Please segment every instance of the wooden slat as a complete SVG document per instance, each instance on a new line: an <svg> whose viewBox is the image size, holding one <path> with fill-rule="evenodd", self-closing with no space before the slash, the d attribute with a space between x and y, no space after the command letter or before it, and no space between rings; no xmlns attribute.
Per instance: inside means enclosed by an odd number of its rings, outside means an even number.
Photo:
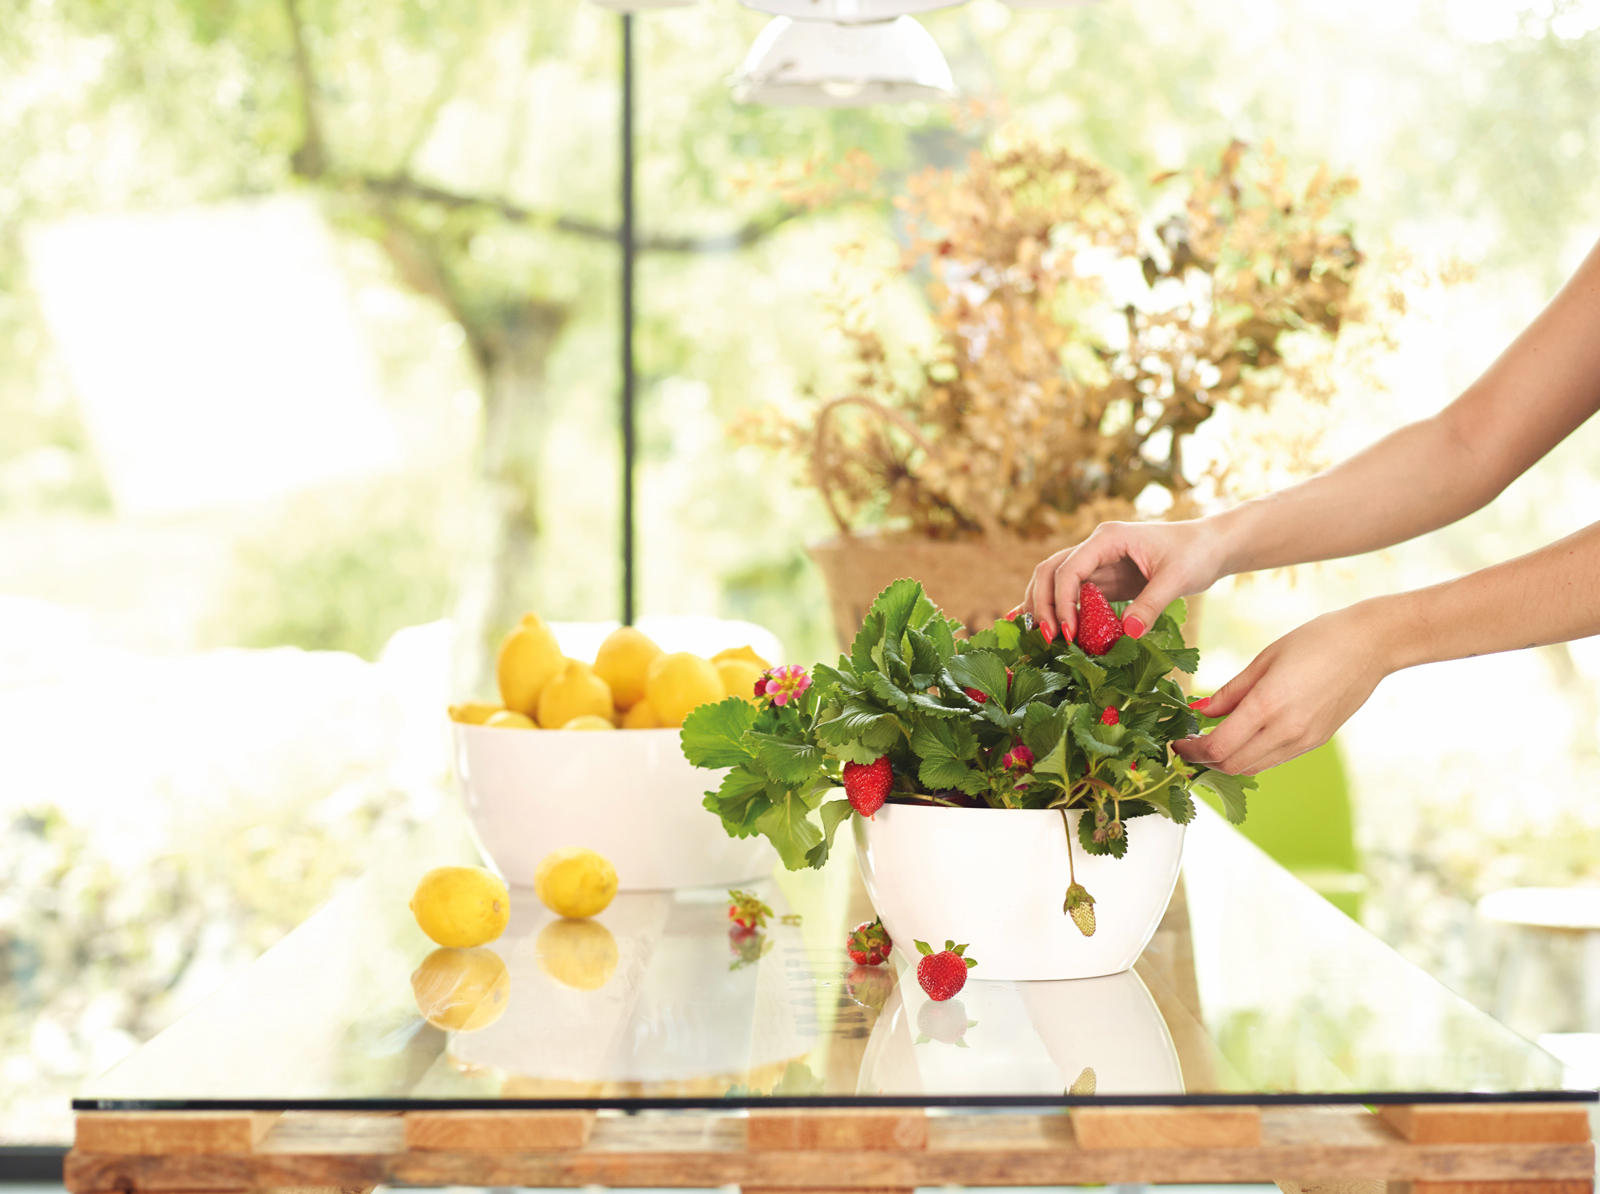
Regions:
<svg viewBox="0 0 1600 1194"><path fill-rule="evenodd" d="M1078 1146L1085 1149L1215 1147L1255 1147L1261 1145L1261 1109L1254 1107L1119 1107L1080 1107L1072 1109L1071 1122Z"/></svg>
<svg viewBox="0 0 1600 1194"><path fill-rule="evenodd" d="M871 1108L857 1110L757 1109L750 1112L746 1128L746 1147L758 1150L804 1151L838 1149L851 1150L919 1150L928 1147L928 1119L920 1108Z"/></svg>
<svg viewBox="0 0 1600 1194"><path fill-rule="evenodd" d="M75 1148L87 1152L149 1156L227 1154L251 1153L278 1119L279 1113L237 1112L82 1112L75 1117Z"/></svg>
<svg viewBox="0 0 1600 1194"><path fill-rule="evenodd" d="M408 1112L404 1114L404 1144L409 1150L461 1152L518 1152L536 1150L580 1150L589 1140L596 1118L594 1111L492 1111L430 1111Z"/></svg>
<svg viewBox="0 0 1600 1194"><path fill-rule="evenodd" d="M1481 1182L1459 1181L1405 1183L1409 1188L1409 1194L1591 1194L1594 1184L1592 1180L1571 1180L1567 1181L1515 1181ZM1395 1194L1408 1194L1403 1189Z"/></svg>
<svg viewBox="0 0 1600 1194"><path fill-rule="evenodd" d="M1391 1188L1405 1183L1389 1183L1375 1179L1354 1179L1317 1182L1297 1182L1280 1180L1275 1183L1283 1194L1401 1194Z"/></svg>
<svg viewBox="0 0 1600 1194"><path fill-rule="evenodd" d="M1404 1139L1414 1143L1472 1143L1495 1142L1538 1143L1582 1143L1590 1141L1589 1113L1583 1104L1440 1104L1383 1106L1378 1109L1378 1116Z"/></svg>

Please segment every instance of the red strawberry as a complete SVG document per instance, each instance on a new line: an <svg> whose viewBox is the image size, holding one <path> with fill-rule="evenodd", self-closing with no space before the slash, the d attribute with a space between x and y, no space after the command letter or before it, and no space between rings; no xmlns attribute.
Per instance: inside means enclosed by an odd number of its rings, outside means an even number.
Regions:
<svg viewBox="0 0 1600 1194"><path fill-rule="evenodd" d="M1101 724L1107 726L1114 726L1119 724L1120 717L1119 712L1115 706L1109 706L1104 709L1100 719Z"/></svg>
<svg viewBox="0 0 1600 1194"><path fill-rule="evenodd" d="M1033 752L1026 745L1018 744L1003 756L1002 763L1005 768L1013 768L1023 770L1031 770L1036 760Z"/></svg>
<svg viewBox="0 0 1600 1194"><path fill-rule="evenodd" d="M1123 635L1122 624L1101 591L1093 583L1084 582L1080 589L1078 629L1074 640L1086 653L1096 656L1104 655Z"/></svg>
<svg viewBox="0 0 1600 1194"><path fill-rule="evenodd" d="M857 926L847 938L846 949L851 960L859 965L879 965L888 959L893 944L879 918Z"/></svg>
<svg viewBox="0 0 1600 1194"><path fill-rule="evenodd" d="M933 1001L949 1000L962 989L966 981L967 971L978 963L964 955L967 946L947 941L945 950L935 953L926 942L916 941L915 946L923 956L917 965L918 982Z"/></svg>
<svg viewBox="0 0 1600 1194"><path fill-rule="evenodd" d="M964 687L962 691L971 699L980 704L985 704L988 698L982 691L972 687Z"/></svg>
<svg viewBox="0 0 1600 1194"><path fill-rule="evenodd" d="M871 817L884 805L892 785L894 777L890 761L884 756L867 765L846 762L842 770L843 784L848 801L856 812L864 816Z"/></svg>
<svg viewBox="0 0 1600 1194"><path fill-rule="evenodd" d="M773 914L772 909L763 902L754 893L740 890L730 890L727 913L730 920L742 929L753 930L764 927L767 919Z"/></svg>

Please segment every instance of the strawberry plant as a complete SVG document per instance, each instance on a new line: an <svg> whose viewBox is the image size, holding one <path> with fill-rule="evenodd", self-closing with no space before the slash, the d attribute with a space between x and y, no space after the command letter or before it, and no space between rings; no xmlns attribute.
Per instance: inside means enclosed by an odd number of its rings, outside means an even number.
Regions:
<svg viewBox="0 0 1600 1194"><path fill-rule="evenodd" d="M1200 722L1171 673L1194 671L1199 653L1183 640L1184 602L1176 601L1138 640L1119 634L1096 655L1060 638L1051 643L1022 619L1006 621L961 640L960 626L934 607L917 582L903 578L879 594L846 656L813 669L814 683L783 704L732 698L692 711L681 728L683 753L696 766L729 771L704 802L733 837L767 836L789 869L823 866L838 825L848 817L877 811L883 802L1005 809L1051 809L1078 810L1077 849L1121 858L1127 850L1126 822L1154 814L1185 824L1195 815L1194 786L1215 790L1230 821L1243 821L1251 779L1190 766L1170 750L1170 743L1198 732ZM1087 936L1094 931L1093 898L1073 877L1063 910Z"/></svg>

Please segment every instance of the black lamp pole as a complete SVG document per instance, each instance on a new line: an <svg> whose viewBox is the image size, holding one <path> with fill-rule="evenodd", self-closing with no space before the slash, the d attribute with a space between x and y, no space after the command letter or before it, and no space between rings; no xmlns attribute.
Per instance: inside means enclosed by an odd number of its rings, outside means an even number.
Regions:
<svg viewBox="0 0 1600 1194"><path fill-rule="evenodd" d="M621 91L621 219L619 232L621 329L621 393L622 487L621 500L622 624L632 625L636 611L635 538L635 505L634 482L636 441L634 335L635 209L634 180L634 100L632 14L624 11L621 15L622 86Z"/></svg>

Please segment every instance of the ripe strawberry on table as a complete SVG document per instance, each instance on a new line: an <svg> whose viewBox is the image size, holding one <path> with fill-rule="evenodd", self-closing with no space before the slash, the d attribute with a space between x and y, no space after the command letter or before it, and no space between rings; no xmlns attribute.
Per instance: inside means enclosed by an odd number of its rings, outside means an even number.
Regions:
<svg viewBox="0 0 1600 1194"><path fill-rule="evenodd" d="M1101 591L1093 583L1085 582L1080 587L1078 626L1075 641L1086 653L1096 656L1105 654L1124 634L1122 624Z"/></svg>
<svg viewBox="0 0 1600 1194"><path fill-rule="evenodd" d="M848 801L854 810L864 816L871 817L883 806L891 789L894 778L892 766L884 755L870 764L845 763L842 770L843 784Z"/></svg>
<svg viewBox="0 0 1600 1194"><path fill-rule="evenodd" d="M927 943L919 940L914 943L922 957L918 964L917 973L919 984L933 1001L949 1000L962 989L966 981L968 970L977 964L975 960L964 956L967 945L958 945L952 940L948 940L945 949L936 953Z"/></svg>
<svg viewBox="0 0 1600 1194"><path fill-rule="evenodd" d="M888 959L893 944L880 918L857 926L848 936L846 944L847 953L851 960L859 965L879 965Z"/></svg>
<svg viewBox="0 0 1600 1194"><path fill-rule="evenodd" d="M755 893L736 889L729 891L728 918L743 930L756 930L764 927L768 918L774 913Z"/></svg>

